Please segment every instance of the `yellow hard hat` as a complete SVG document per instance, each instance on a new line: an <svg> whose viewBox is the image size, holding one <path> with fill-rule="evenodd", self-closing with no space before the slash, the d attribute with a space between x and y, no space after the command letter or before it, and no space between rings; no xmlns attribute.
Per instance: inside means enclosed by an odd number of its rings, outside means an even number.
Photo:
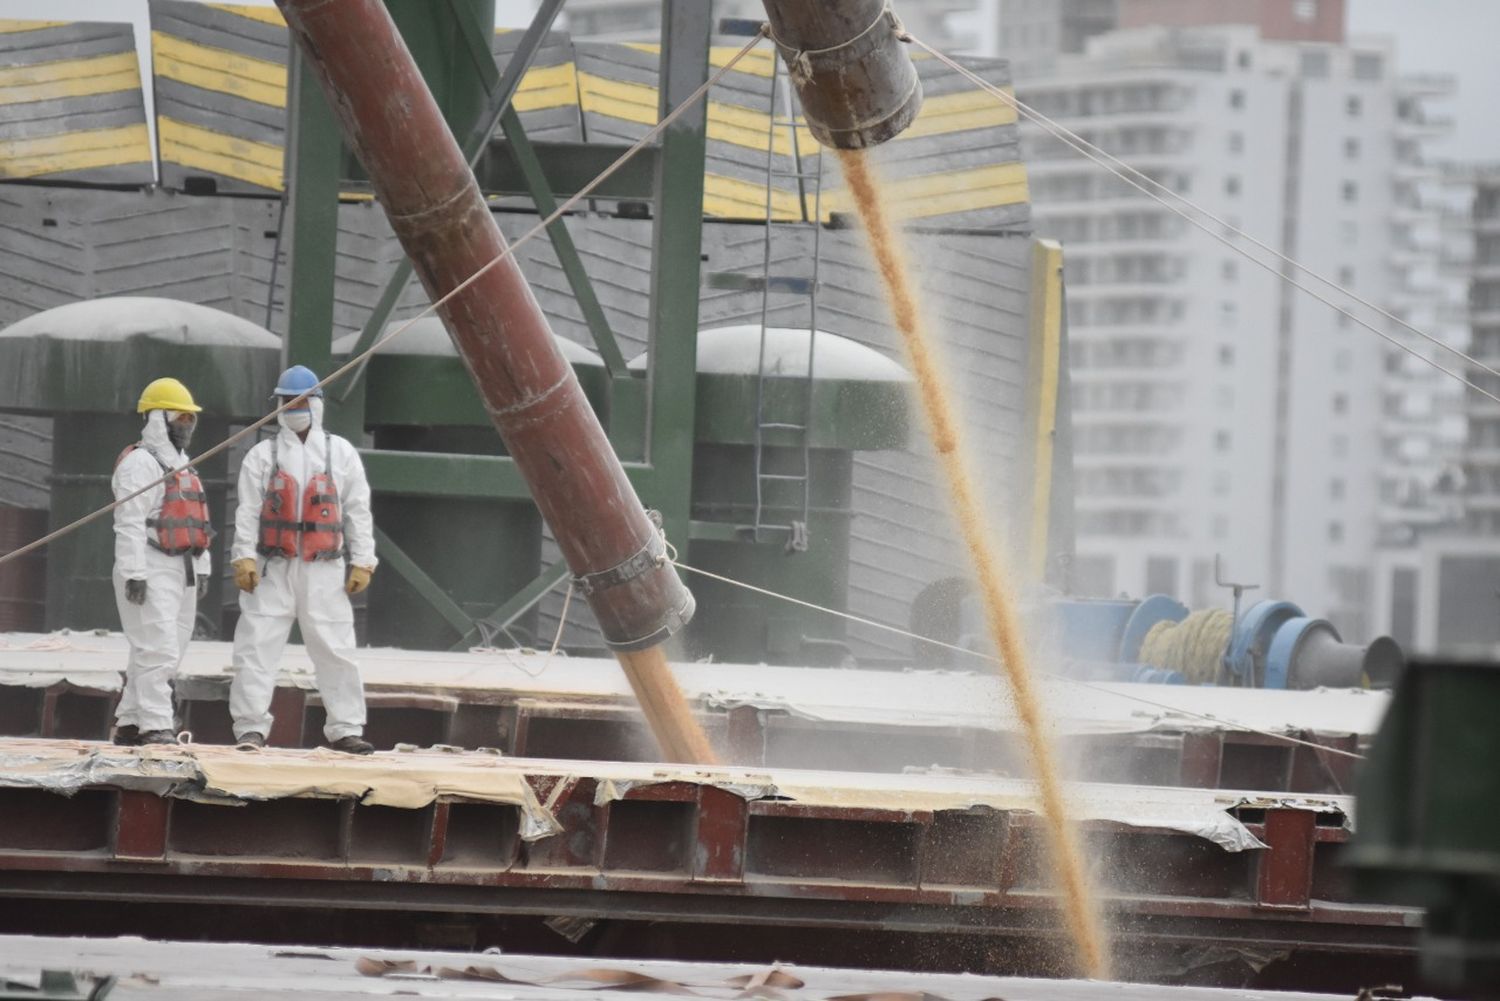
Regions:
<svg viewBox="0 0 1500 1001"><path fill-rule="evenodd" d="M153 410L172 410L199 413L203 409L195 403L189 390L177 379L168 377L155 380L146 386L139 400L137 413L146 413Z"/></svg>

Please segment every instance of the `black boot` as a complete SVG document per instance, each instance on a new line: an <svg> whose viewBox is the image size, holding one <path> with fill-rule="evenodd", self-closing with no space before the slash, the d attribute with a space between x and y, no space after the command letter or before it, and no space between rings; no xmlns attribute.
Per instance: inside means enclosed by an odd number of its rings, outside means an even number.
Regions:
<svg viewBox="0 0 1500 1001"><path fill-rule="evenodd" d="M137 725L128 724L117 726L112 737L112 744L119 746L138 746L142 743L140 733Z"/></svg>
<svg viewBox="0 0 1500 1001"><path fill-rule="evenodd" d="M337 751L359 755L368 755L374 752L373 745L358 735L350 735L328 743L326 746Z"/></svg>
<svg viewBox="0 0 1500 1001"><path fill-rule="evenodd" d="M144 731L140 734L139 741L140 745L174 745L178 743L175 732L169 729Z"/></svg>

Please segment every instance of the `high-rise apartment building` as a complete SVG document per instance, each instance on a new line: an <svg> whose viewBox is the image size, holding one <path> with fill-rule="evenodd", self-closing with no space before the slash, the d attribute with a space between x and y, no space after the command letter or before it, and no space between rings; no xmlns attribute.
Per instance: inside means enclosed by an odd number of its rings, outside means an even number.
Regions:
<svg viewBox="0 0 1500 1001"><path fill-rule="evenodd" d="M1019 82L1048 76L1055 72L1062 55L1083 53L1088 39L1118 27L1118 0L997 0L999 24L996 54L1011 62L1013 78Z"/></svg>
<svg viewBox="0 0 1500 1001"><path fill-rule="evenodd" d="M1500 166L1474 171L1472 208L1473 244L1469 298L1472 337L1470 355L1487 368L1500 370ZM1500 539L1500 404L1470 389L1466 399L1467 435L1463 456L1465 487L1465 525L1470 534ZM1477 367L1468 369L1469 380L1494 395L1500 396L1500 380Z"/></svg>
<svg viewBox="0 0 1500 1001"><path fill-rule="evenodd" d="M1500 404L1474 389L1460 388L1465 429L1460 450L1461 472L1449 475L1437 500L1451 505L1446 518L1398 544L1380 550L1376 580L1375 626L1419 651L1464 657L1500 656ZM1465 365L1449 357L1444 363L1490 394L1500 395L1500 380L1484 369L1500 368L1500 165L1453 166L1445 174L1451 205L1443 235L1443 256L1448 272L1445 279L1468 291L1453 297L1470 325L1469 354L1477 364Z"/></svg>
<svg viewBox="0 0 1500 1001"><path fill-rule="evenodd" d="M1091 593L1165 591L1200 604L1214 600L1213 559L1222 554L1227 575L1330 616L1353 638L1367 633L1372 553L1381 532L1382 484L1393 468L1386 390L1395 371L1394 348L1282 280L1293 270L1261 252L1262 268L1031 126L1026 149L1037 231L1064 241L1070 302L1078 489L1078 584ZM1425 90L1399 81L1388 46L1268 40L1255 25L1121 30L1090 38L1083 56L1060 56L1056 72L1044 79L1017 78L1021 99L1237 228L1388 309L1413 310L1410 299L1439 293L1414 282L1408 234L1427 210L1416 194L1422 143L1442 127L1422 117Z"/></svg>
<svg viewBox="0 0 1500 1001"><path fill-rule="evenodd" d="M1343 43L1346 0L971 0L984 17L993 8L999 17L996 54L1011 61L1014 79L1022 82L1055 74L1061 57L1084 53L1089 39L1116 29L1209 26L1236 24L1254 26L1263 40Z"/></svg>

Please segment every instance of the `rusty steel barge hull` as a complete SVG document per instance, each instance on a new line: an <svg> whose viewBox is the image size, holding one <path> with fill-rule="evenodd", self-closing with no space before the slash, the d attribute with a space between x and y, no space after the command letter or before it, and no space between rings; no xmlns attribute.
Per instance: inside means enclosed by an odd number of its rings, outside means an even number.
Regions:
<svg viewBox="0 0 1500 1001"><path fill-rule="evenodd" d="M903 775L521 759L480 752L410 751L355 758L324 751L269 750L253 754L207 745L129 750L93 742L0 738L0 898L0 931L126 933L323 943L421 940L417 927L466 928L464 944L538 942L540 947L649 957L885 963L980 972L1054 973L1062 934L1045 881L1044 845L1026 782L974 775ZM1381 969L1400 971L1415 953L1418 918L1412 910L1354 903L1337 860L1350 837L1352 803L1346 797L1080 784L1071 792L1123 963L1147 978L1206 954L1247 965L1312 967L1341 987Z"/></svg>

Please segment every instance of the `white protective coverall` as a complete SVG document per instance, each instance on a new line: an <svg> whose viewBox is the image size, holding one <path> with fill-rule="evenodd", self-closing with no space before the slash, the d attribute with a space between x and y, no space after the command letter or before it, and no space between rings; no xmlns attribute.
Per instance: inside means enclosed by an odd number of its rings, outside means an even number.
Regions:
<svg viewBox="0 0 1500 1001"><path fill-rule="evenodd" d="M196 577L210 574L212 557L208 551L196 557L168 555L147 544L148 535L156 531L145 524L161 510L166 486L159 483L115 509L113 585L122 627L129 645L125 685L116 712L117 726L135 725L141 732L175 729L171 683L175 678L193 631L196 614ZM172 470L188 464L189 457L170 443L164 410L154 410L147 413L140 446L128 453L115 469L110 483L117 501L164 476L163 462ZM126 599L126 580L146 580L145 603L138 605Z"/></svg>
<svg viewBox="0 0 1500 1001"><path fill-rule="evenodd" d="M239 594L240 616L235 633L230 708L236 740L253 731L268 737L273 719L270 712L281 656L294 621L299 624L326 712L325 737L329 742L362 734L366 718L364 692L355 655L356 645L352 606L345 591L346 563L344 559L307 561L265 556L257 552L261 508L273 470L272 440L257 443L244 458L238 482L232 561L254 557L262 576L254 592ZM376 568L370 490L361 461L352 443L322 429L323 400L311 398L312 423L304 442L285 425L286 413L278 415L279 428L275 440L275 463L296 481L299 498L311 475L330 469L340 499L346 547L353 565Z"/></svg>

